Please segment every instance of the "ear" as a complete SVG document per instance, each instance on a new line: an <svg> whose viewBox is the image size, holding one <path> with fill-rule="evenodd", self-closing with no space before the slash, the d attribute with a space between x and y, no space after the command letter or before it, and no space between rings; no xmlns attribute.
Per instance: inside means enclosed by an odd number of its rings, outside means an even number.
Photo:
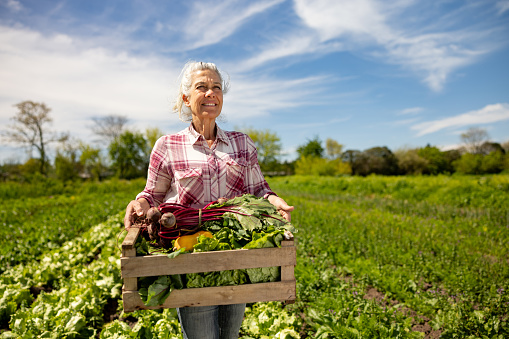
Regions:
<svg viewBox="0 0 509 339"><path fill-rule="evenodd" d="M182 97L183 101L186 106L190 107L190 103L189 98L185 95L183 93Z"/></svg>

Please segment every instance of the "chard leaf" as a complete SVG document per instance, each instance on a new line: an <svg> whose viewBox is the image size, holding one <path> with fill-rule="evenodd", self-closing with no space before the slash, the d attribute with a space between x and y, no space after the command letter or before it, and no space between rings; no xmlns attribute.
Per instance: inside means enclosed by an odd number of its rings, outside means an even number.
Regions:
<svg viewBox="0 0 509 339"><path fill-rule="evenodd" d="M227 212L223 214L223 218L225 218L234 219L238 221L243 228L249 231L254 231L252 230L258 229L262 227L262 224L260 220L256 217L249 215L244 215L236 213L231 212ZM239 210L243 213L247 213L241 210Z"/></svg>
<svg viewBox="0 0 509 339"><path fill-rule="evenodd" d="M170 293L172 288L171 280L171 276L159 276L155 282L148 287L147 300L145 304L148 306L155 306L162 305Z"/></svg>
<svg viewBox="0 0 509 339"><path fill-rule="evenodd" d="M180 249L175 251L168 254L167 257L171 259L176 257L181 254L186 252L187 251L185 247L181 248Z"/></svg>
<svg viewBox="0 0 509 339"><path fill-rule="evenodd" d="M271 233L257 232L253 232L253 241L250 242L243 247L245 249L268 248L277 246L279 247L281 242L283 239L282 230L277 230Z"/></svg>

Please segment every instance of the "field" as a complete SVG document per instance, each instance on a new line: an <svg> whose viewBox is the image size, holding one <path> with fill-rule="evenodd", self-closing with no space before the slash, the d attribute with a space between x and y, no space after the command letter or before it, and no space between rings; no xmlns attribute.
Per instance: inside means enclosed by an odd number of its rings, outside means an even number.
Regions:
<svg viewBox="0 0 509 339"><path fill-rule="evenodd" d="M296 207L291 219L297 230L297 300L295 304L261 303L248 305L241 333L244 338L509 338L509 175L491 176L383 177L283 177L268 179L272 189ZM144 181L119 181L66 187L1 187L0 294L0 326L3 338L181 338L175 310L121 312L120 244L124 235L122 221L124 206L142 189Z"/></svg>

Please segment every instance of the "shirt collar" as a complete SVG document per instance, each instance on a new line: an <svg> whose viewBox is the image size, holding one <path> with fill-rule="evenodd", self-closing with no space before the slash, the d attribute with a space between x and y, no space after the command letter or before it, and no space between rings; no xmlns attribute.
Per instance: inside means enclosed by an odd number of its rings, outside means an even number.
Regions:
<svg viewBox="0 0 509 339"><path fill-rule="evenodd" d="M195 144L200 138L202 135L200 134L196 131L191 123L187 130L187 134L188 134L190 138L191 144ZM224 130L222 130L216 123L216 139L225 143L228 145L229 144L227 136Z"/></svg>
<svg viewBox="0 0 509 339"><path fill-rule="evenodd" d="M216 124L217 129L216 138L218 140L224 142L227 146L229 143L229 141L227 136L224 130L223 130Z"/></svg>

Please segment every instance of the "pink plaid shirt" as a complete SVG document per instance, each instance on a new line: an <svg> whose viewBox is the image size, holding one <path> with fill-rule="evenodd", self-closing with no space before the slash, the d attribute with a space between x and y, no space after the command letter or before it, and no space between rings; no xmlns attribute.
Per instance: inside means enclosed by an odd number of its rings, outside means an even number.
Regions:
<svg viewBox="0 0 509 339"><path fill-rule="evenodd" d="M259 166L256 148L251 138L245 134L237 132L224 131L217 126L216 142L210 148L203 136L196 132L191 123L188 128L175 134L161 137L156 143L151 154L146 187L136 198L146 198L151 206L157 206L164 202L171 202L199 208L222 197L231 198L247 193L260 197L274 194L265 180Z"/></svg>

